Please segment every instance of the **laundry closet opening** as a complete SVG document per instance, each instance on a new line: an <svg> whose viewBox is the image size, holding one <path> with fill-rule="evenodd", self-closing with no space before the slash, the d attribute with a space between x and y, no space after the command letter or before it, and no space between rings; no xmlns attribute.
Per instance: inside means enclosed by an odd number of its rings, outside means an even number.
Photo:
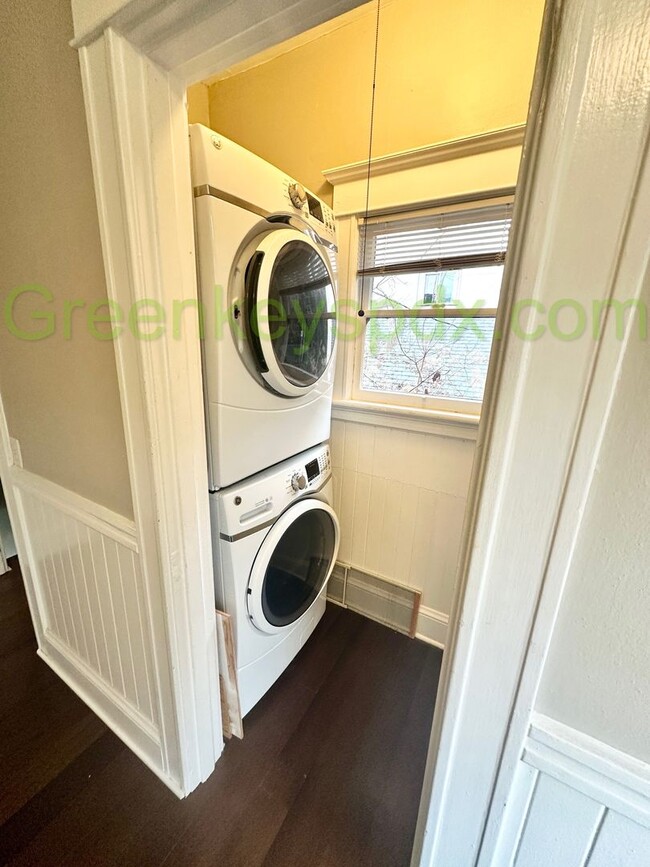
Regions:
<svg viewBox="0 0 650 867"><path fill-rule="evenodd" d="M502 16L472 1L472 11L414 0L367 3L187 89L198 277L216 601L218 609L225 734L239 737L227 745L221 764L244 761L260 771L259 815L273 823L266 784L290 792L286 818L277 826L274 847L294 846L308 861L312 841L358 854L370 847L376 864L409 862L442 658L446 646L474 454L500 307L500 293L543 4L510 4ZM370 791L377 806L366 824L354 822L355 805L369 803ZM261 759L257 744L271 739L274 771ZM318 820L326 805L334 818L326 830ZM508 64L496 63L496 53L508 55Z"/></svg>

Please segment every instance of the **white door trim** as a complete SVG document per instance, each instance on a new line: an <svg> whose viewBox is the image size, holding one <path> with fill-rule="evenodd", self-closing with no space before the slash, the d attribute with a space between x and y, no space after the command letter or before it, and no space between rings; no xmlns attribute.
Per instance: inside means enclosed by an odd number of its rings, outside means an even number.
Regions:
<svg viewBox="0 0 650 867"><path fill-rule="evenodd" d="M452 636L444 661L413 864L462 867L502 867L514 855L499 841L507 801L522 795L513 785L562 595L630 329L629 320L622 339L614 337L611 308L598 339L522 341L509 335L498 347L481 425L456 597L452 611ZM504 288L509 304L502 323L506 325L517 301L532 298L549 306L567 296L584 302L634 299L647 273L647 215L650 205L647 171L648 81L642 43L627 37L645 27L647 0L628 0L614 10L606 0L565 0L547 6L531 114L529 119ZM529 311L520 320L532 331L538 321Z"/></svg>
<svg viewBox="0 0 650 867"><path fill-rule="evenodd" d="M144 579L155 622L154 647L163 714L161 732L168 774L177 779L178 788L187 794L210 774L222 747L218 679L214 649L216 640L212 575L199 343L189 331L187 339L176 342L169 334L154 340L137 339L125 328L115 345L137 531ZM137 52L123 37L110 30L80 52L109 298L126 313L149 298L168 310L171 300L195 295L189 155L181 85Z"/></svg>
<svg viewBox="0 0 650 867"><path fill-rule="evenodd" d="M324 5L320 0L275 0L267 5L244 2L206 4L204 0L169 2L146 0L74 0L75 46L79 49L108 296L127 316L134 305L151 301L164 310L169 322L173 300L197 299L188 133L184 91L189 78L217 72L239 59L358 5L360 0L343 0ZM143 584L152 615L156 675L161 711L162 774L176 793L187 794L209 776L222 749L204 415L198 330L188 316L183 322L183 340L175 340L169 332L154 340L135 339L126 326L115 344L116 357Z"/></svg>

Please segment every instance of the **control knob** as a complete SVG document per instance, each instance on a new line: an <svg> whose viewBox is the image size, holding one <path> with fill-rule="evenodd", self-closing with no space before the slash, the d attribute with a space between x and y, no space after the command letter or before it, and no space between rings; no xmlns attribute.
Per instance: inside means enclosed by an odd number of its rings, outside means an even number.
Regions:
<svg viewBox="0 0 650 867"><path fill-rule="evenodd" d="M291 479L291 486L294 491L299 491L305 489L307 485L307 478L303 472L295 472Z"/></svg>
<svg viewBox="0 0 650 867"><path fill-rule="evenodd" d="M303 186L299 183L291 183L288 188L289 196L293 205L297 208L301 208L307 200L306 193Z"/></svg>

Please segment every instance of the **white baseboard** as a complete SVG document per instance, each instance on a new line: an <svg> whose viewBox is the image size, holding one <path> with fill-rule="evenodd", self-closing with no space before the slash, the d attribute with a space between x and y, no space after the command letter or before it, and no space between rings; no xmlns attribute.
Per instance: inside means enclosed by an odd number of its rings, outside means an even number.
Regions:
<svg viewBox="0 0 650 867"><path fill-rule="evenodd" d="M179 799L185 795L175 781L165 773L159 730L127 703L117 692L95 675L81 659L77 658L52 635L45 633L43 644L36 653L141 760Z"/></svg>
<svg viewBox="0 0 650 867"><path fill-rule="evenodd" d="M58 669L64 669L67 675L62 678L68 682L73 680L84 685L85 693L84 699L101 718L105 719L115 709L122 719L121 726L133 730L130 740L134 740L137 732L137 741L148 741L157 751L160 746L160 734L158 726L142 714L105 680L100 677L90 666L48 629L43 635L43 645L38 654L49 664L55 663Z"/></svg>
<svg viewBox="0 0 650 867"><path fill-rule="evenodd" d="M449 620L449 616L444 613L428 607L421 606L419 612L416 635L417 638L444 650L446 644Z"/></svg>

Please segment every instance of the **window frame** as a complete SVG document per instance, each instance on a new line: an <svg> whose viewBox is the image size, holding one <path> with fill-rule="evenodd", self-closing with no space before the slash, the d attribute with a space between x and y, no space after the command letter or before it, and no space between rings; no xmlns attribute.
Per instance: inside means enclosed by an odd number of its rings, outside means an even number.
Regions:
<svg viewBox="0 0 650 867"><path fill-rule="evenodd" d="M356 214L350 218L349 236L343 231L342 259L347 258L347 269L341 271L341 277L347 277L349 284L346 291L339 295L349 303L354 299L358 310L363 312L363 324L354 340L339 342L339 363L343 369L342 382L338 382L337 397L357 403L375 404L379 407L394 407L417 411L418 415L424 414L448 419L457 414L459 421L480 417L482 401L472 401L426 395L416 395L385 391L377 391L361 388L361 380L364 357L366 328L372 319L387 318L459 318L469 316L473 318L496 318L498 308L460 309L453 305L404 310L370 310L369 304L372 281L360 276L359 253L362 242L364 215ZM435 202L422 206L410 206L368 214L370 220L379 217L398 219L467 210L502 204L513 204L515 191L513 187L493 195L464 197L454 201Z"/></svg>

